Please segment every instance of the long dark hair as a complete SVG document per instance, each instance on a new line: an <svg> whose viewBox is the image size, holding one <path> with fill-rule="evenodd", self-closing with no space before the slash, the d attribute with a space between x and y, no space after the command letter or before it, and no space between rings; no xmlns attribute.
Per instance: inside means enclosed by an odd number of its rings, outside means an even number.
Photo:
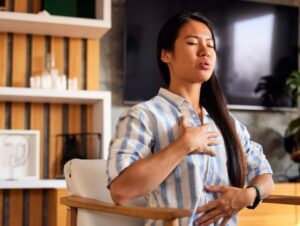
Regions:
<svg viewBox="0 0 300 226"><path fill-rule="evenodd" d="M246 165L245 156L232 119L227 108L227 104L225 98L214 71L209 80L203 83L201 87L200 102L202 105L208 112L220 130L224 139L227 152L227 167L230 183L234 186L239 187L243 187L245 183L246 169ZM168 87L170 84L170 73L167 64L161 60L161 54L162 50L170 51L174 51L175 40L177 39L179 32L183 25L192 20L198 21L206 25L211 32L214 43L214 48L216 51L215 38L212 26L209 20L204 17L200 12L181 12L176 14L164 24L159 33L157 43L157 60L160 72Z"/></svg>

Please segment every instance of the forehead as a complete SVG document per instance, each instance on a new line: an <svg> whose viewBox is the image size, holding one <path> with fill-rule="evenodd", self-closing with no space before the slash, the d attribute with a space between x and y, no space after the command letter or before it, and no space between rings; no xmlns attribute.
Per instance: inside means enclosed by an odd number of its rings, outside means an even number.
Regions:
<svg viewBox="0 0 300 226"><path fill-rule="evenodd" d="M183 37L183 38L188 35L194 35L205 36L211 38L212 38L212 35L209 29L204 23L195 20L191 20L184 24L183 27L180 29L178 37Z"/></svg>

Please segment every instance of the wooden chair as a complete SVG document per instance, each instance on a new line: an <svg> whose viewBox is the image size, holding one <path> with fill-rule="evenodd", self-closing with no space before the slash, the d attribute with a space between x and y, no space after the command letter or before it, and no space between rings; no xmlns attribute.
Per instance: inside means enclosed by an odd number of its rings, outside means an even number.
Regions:
<svg viewBox="0 0 300 226"><path fill-rule="evenodd" d="M68 189L70 196L61 198L61 203L68 206L68 224L71 226L116 226L140 226L144 224L144 219L152 219L163 220L166 226L177 226L180 218L192 216L191 210L185 209L163 208L152 208L146 207L146 204L143 198L132 200L127 206L118 206L114 205L110 197L109 191L106 187L106 176L105 172L106 168L106 160L84 160L74 159L65 164L64 173L66 180ZM262 202L268 203L300 205L300 197L276 195L271 195Z"/></svg>

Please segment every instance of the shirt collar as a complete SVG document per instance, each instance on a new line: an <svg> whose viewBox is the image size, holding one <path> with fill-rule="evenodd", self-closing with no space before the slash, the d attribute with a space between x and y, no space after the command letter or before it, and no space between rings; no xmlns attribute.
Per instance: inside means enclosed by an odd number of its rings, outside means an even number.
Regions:
<svg viewBox="0 0 300 226"><path fill-rule="evenodd" d="M162 97L172 104L174 106L177 108L182 108L184 106L188 106L189 104L187 100L186 100L182 97L176 94L171 92L168 90L164 88L160 88L158 95Z"/></svg>
<svg viewBox="0 0 300 226"><path fill-rule="evenodd" d="M181 109L191 107L189 102L182 97L164 88L160 88L159 91L158 95L162 97L168 101L170 103L178 109ZM203 112L203 116L208 116L208 113L204 107L202 107Z"/></svg>

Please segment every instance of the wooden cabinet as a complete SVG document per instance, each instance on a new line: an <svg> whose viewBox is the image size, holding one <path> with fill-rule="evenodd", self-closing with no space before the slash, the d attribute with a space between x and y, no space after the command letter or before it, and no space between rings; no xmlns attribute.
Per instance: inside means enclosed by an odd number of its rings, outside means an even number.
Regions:
<svg viewBox="0 0 300 226"><path fill-rule="evenodd" d="M111 122L110 103L110 93L99 92L100 58L100 43L99 39L111 26L111 0L95 0L102 6L98 8L100 17L96 19L86 19L69 17L40 15L36 13L41 11L42 0L5 0L9 12L0 12L0 129L30 129L39 130L41 139L40 150L40 179L47 179L37 182L43 186L32 188L33 184L29 183L25 185L4 183L0 181L0 226L18 226L22 225L39 226L45 225L52 226L64 226L66 219L66 207L59 204L59 198L67 193L64 188L58 188L51 181L52 187L48 187L49 179L56 179L56 163L61 154L56 150L55 135L65 133L92 132L103 132L101 150L106 150L110 139L110 126ZM55 66L58 70L60 75L65 74L72 78L78 78L79 90L97 90L96 93L83 91L73 92L49 90L35 90L24 88L29 86L29 76L41 75L46 67L46 58L49 53L55 58ZM88 149L88 158L95 158L92 144ZM106 153L99 153L100 156L105 158Z"/></svg>
<svg viewBox="0 0 300 226"><path fill-rule="evenodd" d="M74 104L78 105L83 104L87 105L91 105L93 108L92 120L93 124L93 132L101 133L101 153L94 153L94 156L90 156L93 158L107 158L108 152L108 148L111 137L111 93L108 91L97 91L79 90L75 91L65 90L52 90L38 89L24 88L0 87L0 102L10 101L10 102L45 103Z"/></svg>
<svg viewBox="0 0 300 226"><path fill-rule="evenodd" d="M0 204L0 220L4 218L6 211L17 213L17 218L11 217L6 221L9 226L22 225L23 214L28 214L25 219L29 219L28 221L30 225L41 225L43 214L42 208L47 212L45 225L60 226L66 225L67 218L67 207L60 204L60 198L67 195L66 185L64 180L56 180L43 179L39 180L0 181L0 200L10 199L8 208ZM70 91L45 90L39 89L22 88L0 87L0 103L9 102L16 103L20 103L24 102L33 104L43 103L80 105L82 104L91 106L93 110L91 116L91 120L93 124L92 128L93 132L101 133L102 144L101 149L101 153L95 153L89 156L96 158L107 158L107 153L109 142L111 138L111 96L110 92L102 91L90 91L86 90ZM24 199L28 199L29 204L30 202L28 213L23 210L25 204Z"/></svg>
<svg viewBox="0 0 300 226"><path fill-rule="evenodd" d="M60 203L60 198L68 195L68 193L66 189L51 189L47 191L48 195L47 197L48 203L46 204L48 204L47 208L52 211L48 211L49 214L48 219L47 225L50 225L63 226L67 225L67 207L61 204Z"/></svg>
<svg viewBox="0 0 300 226"><path fill-rule="evenodd" d="M11 32L16 33L44 35L59 36L71 37L84 38L98 38L102 37L111 26L111 0L100 0L98 5L103 6L96 8L102 11L96 14L101 15L101 18L93 19L78 18L62 16L57 16L41 14L37 14L18 12L6 12L0 11L0 32Z"/></svg>
<svg viewBox="0 0 300 226"><path fill-rule="evenodd" d="M296 226L300 225L300 206L290 205L281 205L275 204L261 203L255 210L243 209L239 215L239 226L253 226L257 225L257 226L261 225L268 226ZM271 194L286 195L300 195L300 184L292 183L279 183L275 185L275 191Z"/></svg>

